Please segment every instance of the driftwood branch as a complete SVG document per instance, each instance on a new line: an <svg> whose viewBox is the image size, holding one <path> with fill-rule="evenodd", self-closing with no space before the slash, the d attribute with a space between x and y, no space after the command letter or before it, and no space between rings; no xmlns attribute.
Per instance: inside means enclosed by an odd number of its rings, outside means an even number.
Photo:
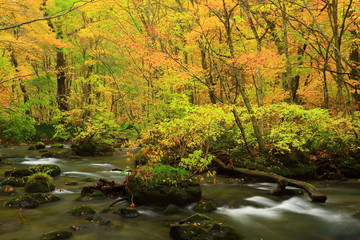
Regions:
<svg viewBox="0 0 360 240"><path fill-rule="evenodd" d="M284 190L286 186L290 186L302 189L307 193L312 201L318 203L323 203L327 201L327 196L319 191L311 184L306 182L288 178L282 176L274 173L255 170L249 170L249 169L229 167L219 160L214 158L214 160L220 167L224 171L235 175L253 177L262 181L275 182L279 185L271 193L278 193Z"/></svg>

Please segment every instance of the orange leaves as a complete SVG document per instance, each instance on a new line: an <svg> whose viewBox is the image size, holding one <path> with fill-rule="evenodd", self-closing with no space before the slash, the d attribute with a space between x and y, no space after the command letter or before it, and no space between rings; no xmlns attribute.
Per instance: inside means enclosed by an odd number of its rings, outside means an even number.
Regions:
<svg viewBox="0 0 360 240"><path fill-rule="evenodd" d="M273 50L267 49L269 50L262 50L261 52L245 53L240 55L239 57L228 60L228 64L233 64L239 67L244 68L246 69L244 70L252 73L255 70L261 68L270 68L279 67L278 64L279 63L281 59L279 55L275 52Z"/></svg>

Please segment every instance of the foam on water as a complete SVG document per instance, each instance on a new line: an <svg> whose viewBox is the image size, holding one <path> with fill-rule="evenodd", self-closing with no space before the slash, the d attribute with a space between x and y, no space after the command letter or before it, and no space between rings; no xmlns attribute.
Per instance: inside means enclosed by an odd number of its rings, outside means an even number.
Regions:
<svg viewBox="0 0 360 240"><path fill-rule="evenodd" d="M100 175L92 173L86 172L70 171L66 171L68 172L64 172L60 175L63 176L69 176L73 175L77 176L81 175L79 176L87 176L97 178L101 177Z"/></svg>
<svg viewBox="0 0 360 240"><path fill-rule="evenodd" d="M23 160L21 163L22 164L27 165L31 165L48 164L54 164L62 160L55 158L42 158L38 159L36 158L32 158L26 157L24 162Z"/></svg>
<svg viewBox="0 0 360 240"><path fill-rule="evenodd" d="M257 217L277 219L281 218L284 214L289 213L293 213L307 215L315 217L320 218L324 221L333 223L348 222L353 222L355 221L349 214L327 210L309 202L298 197L294 197L279 203L267 198L258 196L254 196L246 199L247 201L254 202L258 204L264 206L259 208L251 206L247 206L240 208L233 209L226 207L218 208L217 212L224 214L236 219L247 221L252 217Z"/></svg>
<svg viewBox="0 0 360 240"><path fill-rule="evenodd" d="M55 194L59 194L57 195L62 194L69 194L76 193L65 189L56 189L50 193Z"/></svg>
<svg viewBox="0 0 360 240"><path fill-rule="evenodd" d="M91 163L93 164L89 164L89 166L98 167L116 167L112 164L106 163Z"/></svg>

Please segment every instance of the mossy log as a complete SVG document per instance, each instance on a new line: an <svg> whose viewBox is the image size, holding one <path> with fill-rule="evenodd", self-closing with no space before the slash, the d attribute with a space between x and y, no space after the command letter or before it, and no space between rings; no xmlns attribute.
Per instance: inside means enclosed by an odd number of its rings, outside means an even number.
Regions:
<svg viewBox="0 0 360 240"><path fill-rule="evenodd" d="M271 193L275 195L283 191L284 191L286 186L290 186L302 189L308 194L312 202L323 203L327 201L327 196L318 190L311 184L306 182L288 178L282 176L274 173L255 170L251 170L242 168L238 168L230 167L226 165L218 159L213 160L218 164L223 171L240 176L252 177L262 181L274 182L278 183L277 187Z"/></svg>

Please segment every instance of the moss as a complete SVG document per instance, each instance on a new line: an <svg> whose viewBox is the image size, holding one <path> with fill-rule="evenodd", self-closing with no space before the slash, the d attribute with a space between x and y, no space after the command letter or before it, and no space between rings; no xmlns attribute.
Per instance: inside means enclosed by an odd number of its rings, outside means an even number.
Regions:
<svg viewBox="0 0 360 240"><path fill-rule="evenodd" d="M71 231L54 231L43 234L41 240L53 240L64 239L71 238L73 234Z"/></svg>
<svg viewBox="0 0 360 240"><path fill-rule="evenodd" d="M96 190L91 193L86 194L86 196L94 198L106 198L106 195L102 192L98 190Z"/></svg>
<svg viewBox="0 0 360 240"><path fill-rule="evenodd" d="M210 212L216 210L217 208L216 204L213 201L209 200L202 200L195 204L195 206L193 208L194 211L199 212Z"/></svg>
<svg viewBox="0 0 360 240"><path fill-rule="evenodd" d="M26 168L24 169L13 169L5 171L5 174L4 172L5 177L12 177L21 178L23 177L32 175L33 173L30 169Z"/></svg>
<svg viewBox="0 0 360 240"><path fill-rule="evenodd" d="M26 195L21 195L17 197L12 199L5 203L5 206L12 208L35 208L39 206L40 205L39 201L35 200L31 194L24 194Z"/></svg>
<svg viewBox="0 0 360 240"><path fill-rule="evenodd" d="M35 144L35 148L38 150L41 149L45 149L46 147L46 145L42 142L38 142Z"/></svg>
<svg viewBox="0 0 360 240"><path fill-rule="evenodd" d="M6 178L0 182L0 186L11 185L9 186L16 187L23 187L25 185L25 181L24 180L19 178L9 177L10 178Z"/></svg>
<svg viewBox="0 0 360 240"><path fill-rule="evenodd" d="M59 196L51 194L41 193L33 193L35 194L31 194L33 198L37 200L41 204L55 202L61 200L61 198Z"/></svg>
<svg viewBox="0 0 360 240"><path fill-rule="evenodd" d="M74 208L69 211L70 215L75 216L81 216L92 215L96 214L96 211L93 209L87 206L83 206L85 205L78 207Z"/></svg>
<svg viewBox="0 0 360 240"><path fill-rule="evenodd" d="M50 148L53 149L60 149L64 148L64 145L60 143L58 143L51 145Z"/></svg>
<svg viewBox="0 0 360 240"><path fill-rule="evenodd" d="M31 193L46 192L53 191L55 188L55 184L54 186L52 177L44 173L35 173L29 177L25 185L25 192Z"/></svg>
<svg viewBox="0 0 360 240"><path fill-rule="evenodd" d="M61 170L59 166L55 164L42 164L38 165L30 167L28 168L34 173L45 173L53 177L58 176L61 174Z"/></svg>

